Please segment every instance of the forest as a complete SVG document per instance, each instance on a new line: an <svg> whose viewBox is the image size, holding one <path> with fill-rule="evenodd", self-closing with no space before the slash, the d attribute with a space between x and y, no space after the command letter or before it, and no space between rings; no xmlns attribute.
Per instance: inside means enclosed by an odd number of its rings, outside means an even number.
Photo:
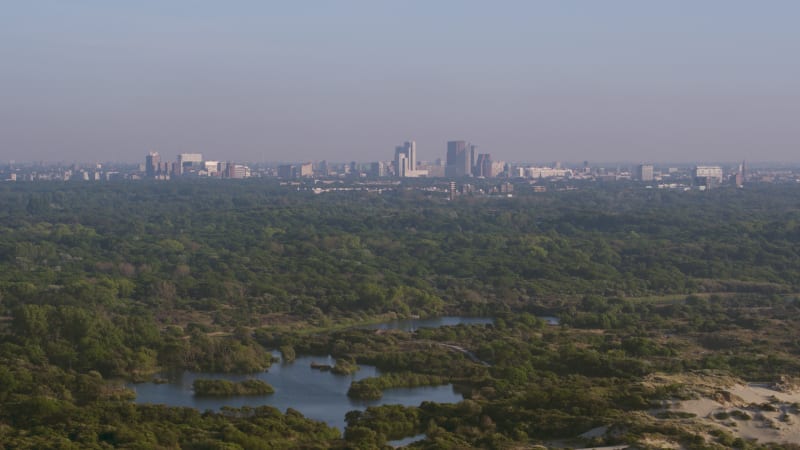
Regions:
<svg viewBox="0 0 800 450"><path fill-rule="evenodd" d="M452 201L434 192L401 189L382 193L342 192L317 195L259 179L110 182L90 186L80 183L5 183L0 190L0 448L177 448L202 449L319 448L383 448L389 440L424 434L411 448L502 448L571 447L629 444L648 449L653 436L693 449L800 448L799 443L752 441L723 426L714 428L674 412L651 413L659 404L696 395L687 383L652 381L687 375L775 383L798 377L800 364L800 185L763 185L684 192L649 189L634 183L602 184L501 198L463 196ZM386 405L349 413L343 432L289 410L261 406L210 411L135 403L126 383L149 381L168 371L251 374L269 370L274 350L289 360L304 354L330 354L337 360L334 370L347 375L363 363L378 367L383 374L351 385L353 397L378 398L386 388L454 383L465 399L457 404ZM494 324L377 333L357 326L402 317L435 317L449 314L494 317ZM201 394L216 395L270 391L269 385L236 386L202 379ZM452 350L454 346L468 350L485 365ZM557 316L559 325L548 325L540 316ZM607 432L591 437L580 435L599 427Z"/></svg>

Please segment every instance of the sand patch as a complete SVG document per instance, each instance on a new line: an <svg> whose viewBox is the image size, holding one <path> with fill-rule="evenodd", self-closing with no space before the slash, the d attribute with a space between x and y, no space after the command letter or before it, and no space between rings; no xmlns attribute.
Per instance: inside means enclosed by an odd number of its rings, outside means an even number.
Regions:
<svg viewBox="0 0 800 450"><path fill-rule="evenodd" d="M721 428L735 436L764 443L796 443L800 442L800 392L774 389L773 386L763 383L746 384L741 382L729 384L729 378L723 378L719 384L714 383L713 377L705 376L694 388L699 398L673 401L665 411L693 414L698 422Z"/></svg>

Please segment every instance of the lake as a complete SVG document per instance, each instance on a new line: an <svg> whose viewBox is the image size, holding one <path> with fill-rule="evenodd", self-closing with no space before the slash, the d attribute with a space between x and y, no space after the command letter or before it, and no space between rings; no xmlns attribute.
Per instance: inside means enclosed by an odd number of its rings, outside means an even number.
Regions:
<svg viewBox="0 0 800 450"><path fill-rule="evenodd" d="M270 405L285 412L287 408L296 409L309 418L322 421L341 430L345 427L344 416L349 411L384 404L399 404L407 406L417 406L424 401L432 401L440 403L458 403L464 398L455 392L452 385L425 387L388 389L380 400L366 401L348 398L347 392L352 381L380 375L374 366L360 365L361 369L353 375L336 375L332 373L311 369L311 362L334 365L335 361L329 357L302 356L297 358L293 363L274 363L267 372L250 375L217 374L186 372L173 376L165 384L145 383L129 385L137 394L136 402L192 407L201 410L217 410L224 406L236 407ZM237 381L253 378L265 381L275 388L275 394L262 396L218 397L195 397L192 388L193 381L198 378L221 379Z"/></svg>
<svg viewBox="0 0 800 450"><path fill-rule="evenodd" d="M351 381L377 376L381 373L374 366L362 365L359 371L351 375L338 375L311 369L312 362L334 365L335 361L329 356L300 356L292 363L274 363L267 372L248 375L239 375L189 372L165 376L169 381L163 384L149 383L131 384L131 388L136 391L136 403L151 403L190 407L201 410L217 410L224 406L236 407L269 405L284 411L288 408L296 409L309 418L322 421L331 426L344 430L346 412L353 410L362 410L369 406L388 404L400 404L406 406L417 406L425 400L440 403L458 403L464 398L455 392L452 385L425 387L388 389L380 400L368 401L350 399L347 394ZM275 393L266 396L195 397L192 389L193 381L198 378L238 381L253 378L265 381L275 388ZM420 328L493 323L492 318L449 316L429 319L406 319L365 326L366 329L395 329L414 331Z"/></svg>

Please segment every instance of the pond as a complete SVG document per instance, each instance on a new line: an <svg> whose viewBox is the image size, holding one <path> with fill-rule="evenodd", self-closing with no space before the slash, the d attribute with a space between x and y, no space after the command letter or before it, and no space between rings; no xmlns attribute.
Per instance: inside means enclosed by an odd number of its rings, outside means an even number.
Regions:
<svg viewBox="0 0 800 450"><path fill-rule="evenodd" d="M296 409L309 418L322 421L341 430L345 427L344 416L349 411L384 404L401 404L407 406L417 406L424 401L432 401L440 403L457 403L464 398L456 393L451 385L427 387L385 389L382 399L371 401L355 400L348 397L347 392L352 381L380 375L374 366L360 365L361 369L353 375L336 375L330 372L324 372L310 368L312 362L334 365L335 361L329 357L302 356L297 358L293 363L274 363L268 372L246 375L215 374L187 372L171 376L167 384L145 383L129 385L136 391L136 403L151 403L192 407L201 410L217 410L224 406L236 407L269 405L285 412L287 408ZM198 378L222 379L237 381L253 378L265 381L275 388L275 394L262 396L220 397L195 397L192 388L193 381Z"/></svg>
<svg viewBox="0 0 800 450"><path fill-rule="evenodd" d="M168 382L163 384L151 383L131 384L137 395L136 402L191 407L201 410L217 410L224 406L236 407L269 405L284 411L288 408L296 409L309 418L322 421L341 430L345 427L344 416L349 411L384 404L399 404L407 406L417 406L425 400L440 403L457 403L464 398L455 392L452 385L428 387L386 389L382 399L373 401L353 400L346 395L352 381L378 376L380 372L374 366L362 365L354 375L336 375L329 372L323 372L311 368L311 362L334 365L335 361L330 357L300 356L292 363L274 363L267 372L249 375L216 374L187 372L166 376ZM265 381L275 388L275 393L267 396L195 397L192 389L193 381L198 378L223 379L235 382L253 378ZM430 319L406 319L365 326L366 329L397 329L412 331L422 328L476 324L492 324L493 318L447 316Z"/></svg>
<svg viewBox="0 0 800 450"><path fill-rule="evenodd" d="M494 324L494 318L483 317L445 316L444 317L417 319L399 319L381 323L367 325L358 328L364 329L387 330L401 330L409 332L415 331L421 328L438 328L444 326L471 325L477 325Z"/></svg>

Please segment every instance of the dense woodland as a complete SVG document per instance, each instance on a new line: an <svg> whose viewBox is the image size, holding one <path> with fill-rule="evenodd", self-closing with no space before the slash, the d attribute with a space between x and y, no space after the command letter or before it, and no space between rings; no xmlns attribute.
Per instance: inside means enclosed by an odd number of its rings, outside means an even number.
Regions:
<svg viewBox="0 0 800 450"><path fill-rule="evenodd" d="M442 194L413 190L378 193L345 192L314 195L263 181L191 181L111 183L90 186L79 183L6 183L0 190L0 448L378 448L388 440L426 433L418 448L604 445L635 442L644 433L660 433L690 448L772 448L771 444L748 442L721 431L708 438L675 421L645 418L654 403L686 394L679 385L655 388L642 381L657 373L715 372L765 382L800 373L800 185L770 185L687 192L652 190L636 184L594 185L509 198L462 197L450 202ZM343 374L360 364L376 365L385 375L353 384L350 395L376 399L388 387L454 383L466 398L459 404L424 403L418 407L383 406L349 413L344 434L296 413L267 407L208 411L135 404L123 382L150 380L164 370L252 373L269 369L273 348L290 360L295 354L332 354ZM495 324L381 333L353 327L387 318L446 314L496 316ZM577 435L600 425L617 431L600 438L575 440ZM560 326L547 326L540 315L558 316ZM486 364L474 361L451 347L465 348Z"/></svg>

